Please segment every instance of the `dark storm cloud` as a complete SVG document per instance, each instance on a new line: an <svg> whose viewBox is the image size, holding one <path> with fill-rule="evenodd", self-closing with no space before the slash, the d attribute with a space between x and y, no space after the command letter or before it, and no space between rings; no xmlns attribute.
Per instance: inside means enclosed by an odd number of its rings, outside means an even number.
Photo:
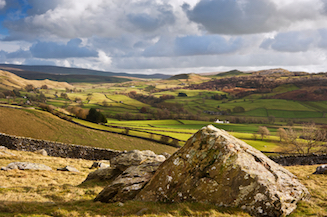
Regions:
<svg viewBox="0 0 327 217"><path fill-rule="evenodd" d="M59 58L57 59L75 57L79 58L84 57L97 57L98 53L95 51L85 47L80 47L81 43L81 39L72 39L66 44L59 44L55 42L38 42L32 45L30 49L31 52L34 57L47 59L48 58Z"/></svg>

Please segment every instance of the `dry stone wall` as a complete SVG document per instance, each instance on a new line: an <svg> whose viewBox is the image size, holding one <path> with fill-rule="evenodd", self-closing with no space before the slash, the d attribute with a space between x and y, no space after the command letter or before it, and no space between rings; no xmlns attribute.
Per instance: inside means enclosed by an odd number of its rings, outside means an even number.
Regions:
<svg viewBox="0 0 327 217"><path fill-rule="evenodd" d="M42 149L46 150L48 155L58 157L83 159L90 160L108 160L121 154L123 152L114 150L77 145L43 140L14 136L9 135L0 133L0 145L7 147L9 149L25 151L29 151L33 152Z"/></svg>
<svg viewBox="0 0 327 217"><path fill-rule="evenodd" d="M90 160L109 160L116 156L117 156L124 152L115 150L98 148L85 146L76 145L36 139L14 136L8 135L0 132L0 145L4 146L10 149L16 150L29 151L33 152L41 149L45 149L49 156L63 157L72 158L78 158ZM284 166L301 165L327 164L327 154L311 154L307 155L302 155L280 156L271 156L270 159L279 164Z"/></svg>

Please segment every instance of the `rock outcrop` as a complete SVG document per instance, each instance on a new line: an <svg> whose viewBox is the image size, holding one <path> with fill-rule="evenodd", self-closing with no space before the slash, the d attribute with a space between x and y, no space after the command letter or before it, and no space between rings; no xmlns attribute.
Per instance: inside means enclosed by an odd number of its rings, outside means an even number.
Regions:
<svg viewBox="0 0 327 217"><path fill-rule="evenodd" d="M119 202L123 202L134 199L134 198L144 186L146 184L147 184L161 163L148 163L137 166L132 166L128 168L114 180L111 184L101 191L95 199L95 201L99 201L109 203Z"/></svg>
<svg viewBox="0 0 327 217"><path fill-rule="evenodd" d="M114 158L110 161L111 167L103 169L99 169L89 174L84 182L91 180L101 180L106 181L109 185L104 189L99 194L95 199L95 201L108 202L108 203L117 202L122 202L133 199L136 195L144 186L150 180L154 173L162 162L167 159L162 155L157 155L153 152L148 150L144 151L134 150L132 151L126 152Z"/></svg>
<svg viewBox="0 0 327 217"><path fill-rule="evenodd" d="M84 183L92 180L95 181L106 181L109 183L110 183L118 177L122 172L120 169L116 168L109 167L107 168L99 169L92 172L88 174L87 178L82 182Z"/></svg>
<svg viewBox="0 0 327 217"><path fill-rule="evenodd" d="M327 165L322 165L317 167L315 172L312 174L327 174Z"/></svg>
<svg viewBox="0 0 327 217"><path fill-rule="evenodd" d="M138 194L135 199L139 200L148 201L182 202L185 201L211 203L221 206L234 207L239 207L256 216L281 216L290 214L296 207L297 202L302 199L306 199L310 197L308 190L301 184L295 176L285 169L272 161L259 151L242 141L232 136L223 130L220 130L211 125L203 128L191 137L182 148L173 155L160 166L150 181Z"/></svg>
<svg viewBox="0 0 327 217"><path fill-rule="evenodd" d="M148 150L142 151L137 150L133 150L131 151L125 152L116 157L110 160L111 167L112 166L120 169L123 171L129 167L131 166L135 166L139 165L143 163L153 163L162 162L166 160L166 158L162 155L157 155L152 151Z"/></svg>
<svg viewBox="0 0 327 217"><path fill-rule="evenodd" d="M8 163L7 167L2 167L1 170L10 170L14 169L27 170L48 170L48 171L52 170L52 168L48 166L41 164L26 162L14 162L9 164Z"/></svg>

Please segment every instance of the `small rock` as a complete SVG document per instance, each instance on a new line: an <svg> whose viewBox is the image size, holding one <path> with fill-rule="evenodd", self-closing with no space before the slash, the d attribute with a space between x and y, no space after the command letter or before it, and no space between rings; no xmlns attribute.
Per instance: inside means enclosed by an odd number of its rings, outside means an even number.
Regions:
<svg viewBox="0 0 327 217"><path fill-rule="evenodd" d="M36 151L33 153L37 153L40 154L44 156L48 156L47 151L45 149L41 149Z"/></svg>
<svg viewBox="0 0 327 217"><path fill-rule="evenodd" d="M79 173L80 171L75 168L71 166L66 166L62 168L57 168L57 171L62 171L75 172Z"/></svg>
<svg viewBox="0 0 327 217"><path fill-rule="evenodd" d="M142 215L148 210L150 210L148 208L144 208L140 210L136 213L137 216L141 216Z"/></svg>
<svg viewBox="0 0 327 217"><path fill-rule="evenodd" d="M5 170L19 169L22 170L45 170L49 171L52 170L51 168L45 165L41 164L32 163L28 162L15 162L8 164L4 169L2 168L0 169Z"/></svg>
<svg viewBox="0 0 327 217"><path fill-rule="evenodd" d="M312 174L327 174L327 165L322 165L317 167L315 172Z"/></svg>
<svg viewBox="0 0 327 217"><path fill-rule="evenodd" d="M110 167L110 164L106 164L102 162L93 162L92 167L91 165L90 169L97 168L106 168Z"/></svg>
<svg viewBox="0 0 327 217"><path fill-rule="evenodd" d="M124 203L120 202L119 201L117 205L120 207L124 206Z"/></svg>

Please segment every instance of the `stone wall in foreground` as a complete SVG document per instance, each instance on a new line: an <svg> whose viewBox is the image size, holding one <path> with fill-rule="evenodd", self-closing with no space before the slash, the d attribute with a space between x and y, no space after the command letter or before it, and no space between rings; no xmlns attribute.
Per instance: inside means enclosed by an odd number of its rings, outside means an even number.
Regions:
<svg viewBox="0 0 327 217"><path fill-rule="evenodd" d="M9 149L33 152L37 150L44 149L46 150L49 156L61 157L68 158L75 158L80 159L78 158L89 160L109 160L114 157L122 153L122 152L114 150L108 149L98 148L86 146L76 145L50 141L34 139L30 138L14 136L9 135L0 133L0 146L4 146Z"/></svg>

